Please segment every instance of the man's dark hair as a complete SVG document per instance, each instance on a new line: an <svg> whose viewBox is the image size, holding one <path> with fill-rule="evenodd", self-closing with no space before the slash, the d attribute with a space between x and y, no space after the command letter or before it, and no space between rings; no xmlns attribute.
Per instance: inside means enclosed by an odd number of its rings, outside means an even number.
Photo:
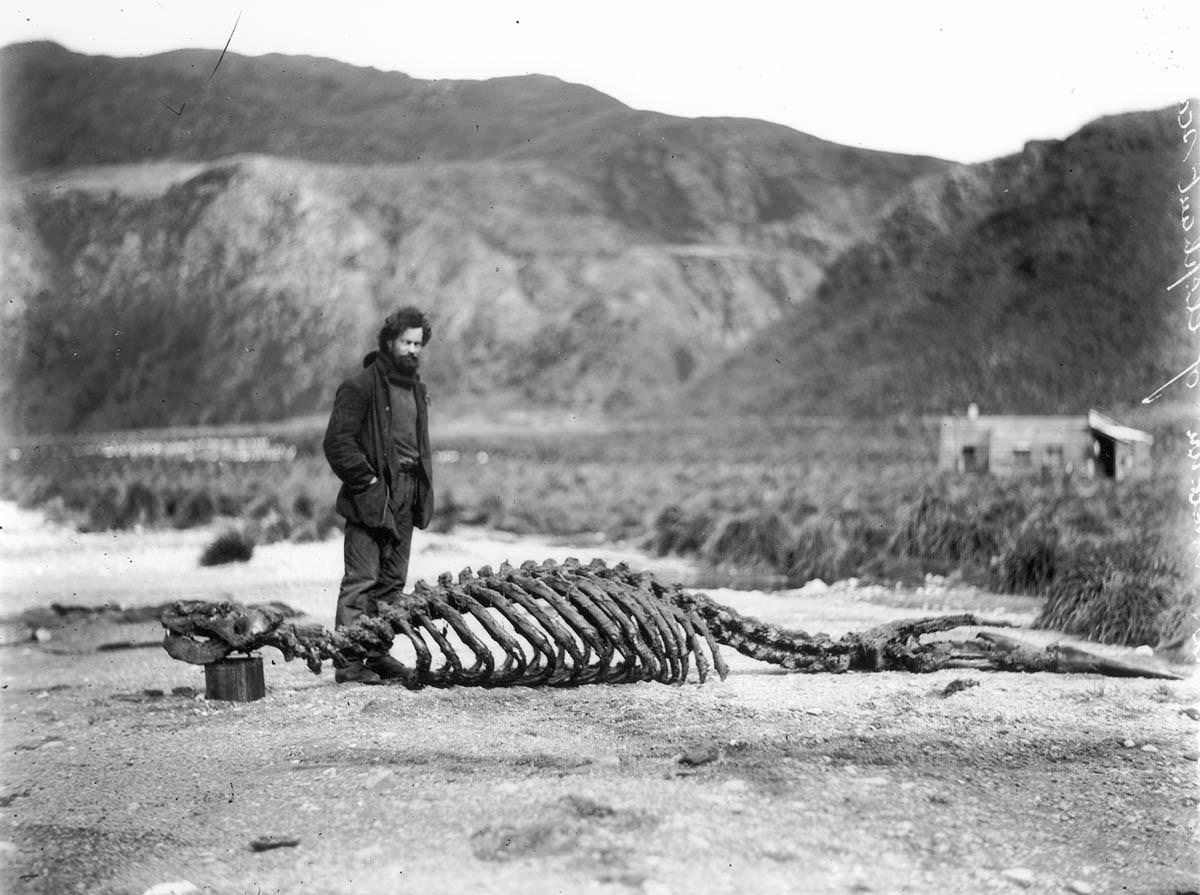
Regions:
<svg viewBox="0 0 1200 895"><path fill-rule="evenodd" d="M430 340L432 333L431 323L425 314L419 309L413 306L406 306L397 310L386 318L383 325L378 334L378 347L381 352L386 353L389 345L403 332L412 328L421 328L423 332L422 345L426 345Z"/></svg>

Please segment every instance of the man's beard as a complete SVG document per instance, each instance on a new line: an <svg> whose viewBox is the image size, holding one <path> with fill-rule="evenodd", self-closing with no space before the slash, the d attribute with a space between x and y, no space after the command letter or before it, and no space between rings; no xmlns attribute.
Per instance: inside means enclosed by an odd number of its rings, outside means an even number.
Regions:
<svg viewBox="0 0 1200 895"><path fill-rule="evenodd" d="M419 357L411 355L393 355L393 363L397 371L407 374L412 374L416 373L419 367Z"/></svg>

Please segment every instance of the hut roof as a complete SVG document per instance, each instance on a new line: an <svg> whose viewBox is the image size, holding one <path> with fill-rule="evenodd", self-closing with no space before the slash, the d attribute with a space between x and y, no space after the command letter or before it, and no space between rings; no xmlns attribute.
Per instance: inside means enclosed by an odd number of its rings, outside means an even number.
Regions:
<svg viewBox="0 0 1200 895"><path fill-rule="evenodd" d="M1095 410L1088 410L1088 426L1093 430L1120 442L1139 442L1149 444L1153 443L1153 436L1144 431L1120 424Z"/></svg>

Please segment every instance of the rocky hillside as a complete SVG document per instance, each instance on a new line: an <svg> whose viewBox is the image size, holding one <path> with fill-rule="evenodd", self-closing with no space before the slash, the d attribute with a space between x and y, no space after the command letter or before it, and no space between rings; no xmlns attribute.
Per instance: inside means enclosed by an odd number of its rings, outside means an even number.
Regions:
<svg viewBox="0 0 1200 895"><path fill-rule="evenodd" d="M1064 140L1030 143L1022 153L979 165L961 166L913 183L889 211L877 232L841 255L827 271L813 301L790 309L781 321L734 352L721 368L695 381L688 409L744 408L765 412L826 413L947 412L977 401L987 412L1077 412L1087 407L1134 403L1194 360L1182 299L1164 291L1181 270L1183 241L1177 187L1183 176L1175 108L1100 119Z"/></svg>
<svg viewBox="0 0 1200 895"><path fill-rule="evenodd" d="M0 404L17 432L272 419L323 410L339 377L355 367L384 312L404 301L430 308L439 331L426 374L436 394L448 397L619 409L672 403L680 385L698 377L812 295L832 259L872 232L881 211L916 178L946 170L948 162L844 148L765 122L725 119L686 120L634 111L585 87L536 76L485 82L430 82L313 59L226 57L210 82L215 55L190 51L132 60L81 57L46 43L2 50L7 180L0 254L6 286Z"/></svg>

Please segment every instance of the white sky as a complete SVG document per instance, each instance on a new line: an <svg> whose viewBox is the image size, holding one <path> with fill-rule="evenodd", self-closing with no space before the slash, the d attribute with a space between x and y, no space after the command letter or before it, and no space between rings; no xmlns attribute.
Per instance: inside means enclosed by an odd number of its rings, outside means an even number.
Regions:
<svg viewBox="0 0 1200 895"><path fill-rule="evenodd" d="M1027 139L1062 138L1099 115L1168 106L1200 93L1200 2L1196 0L1003 0L910 0L903 2L768 0L489 0L457 0L317 3L306 0L4 0L0 41L52 39L77 52L132 57L191 46L220 50L241 14L229 51L251 56L274 52L323 56L424 78L481 78L537 72L592 86L633 107L686 116L744 116L774 121L835 142L972 162L1018 151Z"/></svg>

